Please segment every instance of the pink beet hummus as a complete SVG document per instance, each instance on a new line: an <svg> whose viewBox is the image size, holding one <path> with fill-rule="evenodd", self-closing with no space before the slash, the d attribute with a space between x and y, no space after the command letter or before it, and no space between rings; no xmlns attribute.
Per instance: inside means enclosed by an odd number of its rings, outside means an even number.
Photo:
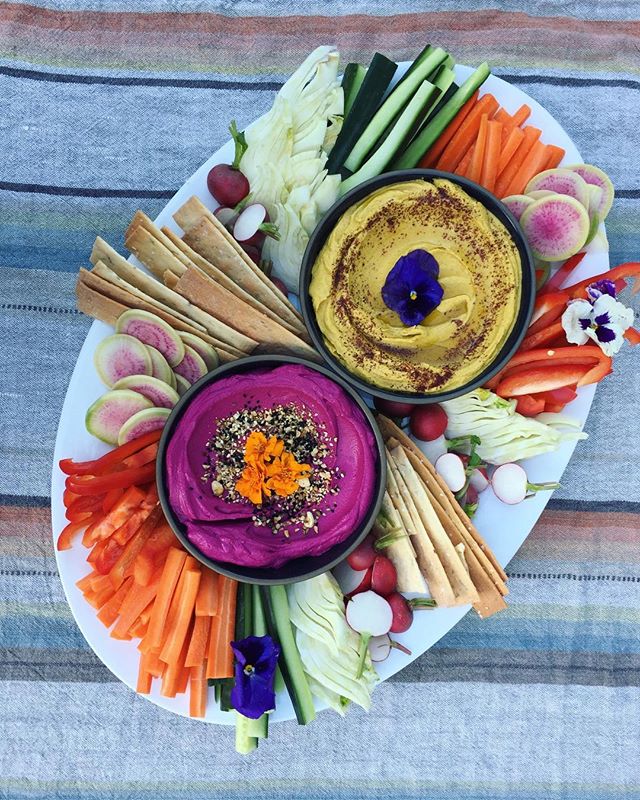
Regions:
<svg viewBox="0 0 640 800"><path fill-rule="evenodd" d="M375 438L362 411L343 389L324 375L302 365L285 365L221 379L202 390L192 401L177 424L166 451L166 465L169 501L177 517L185 526L189 540L204 554L214 560L261 568L278 567L290 560L304 556L317 556L348 537L365 517L374 494L376 470ZM236 412L283 408L303 415L322 435L322 464L313 464L312 481L320 474L325 475L326 494L317 493L305 507L306 493L297 498L298 509L290 524L280 518L279 527L256 520L256 511L265 512L243 498L229 499L229 491L215 496L210 478L216 476L217 462L227 460L224 451L211 449L211 441L218 441ZM282 435L286 446L295 450L295 444Z"/></svg>

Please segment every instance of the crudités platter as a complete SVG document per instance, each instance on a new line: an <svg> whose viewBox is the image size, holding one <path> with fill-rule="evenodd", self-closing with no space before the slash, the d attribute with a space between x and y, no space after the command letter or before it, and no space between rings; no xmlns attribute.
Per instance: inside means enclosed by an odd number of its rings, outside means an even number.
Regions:
<svg viewBox="0 0 640 800"><path fill-rule="evenodd" d="M57 466L61 459L80 461L98 458L112 448L88 433L82 423L87 409L105 390L94 366L94 355L97 345L114 330L103 322L95 320L84 343L70 381L61 416L56 443L52 481L52 521L55 540L66 523L63 497L66 476ZM95 609L87 603L76 583L87 574L86 551L80 545L56 552L60 577L72 612L83 635L100 660L126 685L135 689L138 681L139 654L134 642L114 639L97 618ZM490 490L482 494L473 522L501 565L506 566L530 533L550 497L549 492L541 492L516 505L505 505ZM381 681L403 669L432 646L468 612L469 604L417 614L410 629L393 637L411 653L392 648L388 658L374 665ZM582 156L562 126L541 106L524 92L491 74L480 88L480 96L490 92L506 112L513 115L525 103L532 109L528 123L541 129L544 140L565 150L563 164L582 164ZM157 227L166 226L179 235L181 231L172 215L194 196L212 210L216 205L207 187L207 176L214 165L233 161L234 144L230 141L212 156L188 179L155 220ZM575 440L560 443L555 451L523 460L530 482L560 481L576 445ZM610 267L606 249L591 247L571 278L578 280L602 273ZM595 390L594 384L582 388L563 412L575 420L575 429L581 429L587 418ZM173 713L189 716L189 700L186 694L166 698L156 680L145 697ZM273 721L294 719L294 709L287 691L281 688L270 716ZM236 716L220 709L217 703L208 702L204 721L219 724L234 724ZM470 67L455 65L455 82L461 84L474 72ZM324 709L327 704L315 697L316 710ZM405 63L400 65L399 75L410 66ZM144 266L132 256L130 261L137 266Z"/></svg>

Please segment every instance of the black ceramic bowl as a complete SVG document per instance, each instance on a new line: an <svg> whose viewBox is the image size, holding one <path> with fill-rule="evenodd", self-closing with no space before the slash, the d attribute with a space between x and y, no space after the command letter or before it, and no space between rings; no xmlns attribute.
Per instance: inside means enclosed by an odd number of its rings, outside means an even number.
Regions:
<svg viewBox="0 0 640 800"><path fill-rule="evenodd" d="M159 444L156 473L159 498L164 514L176 535L187 551L203 564L217 572L240 581L265 585L291 583L308 579L331 569L346 557L365 537L371 528L379 511L386 485L386 462L384 444L379 430L370 411L362 399L349 384L326 368L297 357L262 355L248 357L224 365L207 374L189 389L174 408L165 425ZM319 555L294 559L277 568L253 568L212 560L197 549L188 538L184 527L172 510L169 500L168 484L170 480L165 463L168 444L178 422L193 399L206 387L224 377L235 374L250 372L257 368L281 366L285 364L299 364L320 373L340 386L361 410L375 438L375 451L371 457L375 459L376 479L373 497L366 516L348 538Z"/></svg>
<svg viewBox="0 0 640 800"><path fill-rule="evenodd" d="M303 316L314 344L324 358L338 374L361 391L386 400L422 404L441 402L465 394L482 385L504 367L518 348L525 335L532 314L535 297L535 270L533 256L514 216L501 201L481 186L463 177L431 169L412 169L386 173L363 183L346 194L335 203L319 223L309 240L302 263L299 291ZM367 382L351 373L329 350L319 327L309 292L313 266L322 247L339 219L348 208L368 195L385 185L418 179L431 180L435 178L447 179L463 188L467 194L481 203L503 223L518 249L522 266L522 284L521 301L513 329L494 361L473 379L458 387L444 391L422 394L384 389Z"/></svg>

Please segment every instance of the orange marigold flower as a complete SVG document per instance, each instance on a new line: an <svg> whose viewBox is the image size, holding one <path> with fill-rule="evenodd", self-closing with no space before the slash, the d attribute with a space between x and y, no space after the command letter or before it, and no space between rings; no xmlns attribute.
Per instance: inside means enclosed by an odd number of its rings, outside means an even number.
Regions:
<svg viewBox="0 0 640 800"><path fill-rule="evenodd" d="M265 486L265 467L261 464L250 463L244 469L241 477L237 482L235 486L237 492L255 505L261 505L263 498L263 492L266 496L270 496L270 489Z"/></svg>
<svg viewBox="0 0 640 800"><path fill-rule="evenodd" d="M307 476L311 469L309 465L298 463L292 453L284 451L281 457L274 459L272 463L266 465L266 473L267 479L265 484L268 489L273 489L278 496L285 497L295 492L299 487L299 480Z"/></svg>
<svg viewBox="0 0 640 800"><path fill-rule="evenodd" d="M267 462L281 455L284 449L284 442L273 435L268 440L264 434L258 431L254 431L248 436L245 446L245 453L244 460L248 463L254 463Z"/></svg>

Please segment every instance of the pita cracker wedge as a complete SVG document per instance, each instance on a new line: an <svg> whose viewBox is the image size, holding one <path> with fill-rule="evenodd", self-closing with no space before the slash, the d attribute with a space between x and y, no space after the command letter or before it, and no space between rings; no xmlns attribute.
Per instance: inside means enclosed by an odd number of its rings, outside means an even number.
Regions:
<svg viewBox="0 0 640 800"><path fill-rule="evenodd" d="M114 300L102 294L88 285L82 280L78 279L76 286L76 303L78 310L90 317L96 319L114 327L120 315L128 310L128 306Z"/></svg>
<svg viewBox="0 0 640 800"><path fill-rule="evenodd" d="M397 575L397 590L401 592L424 594L426 587L425 582L418 565L416 556L409 533L405 528L399 515L387 491L385 491L382 504L382 512L392 530L404 531L405 536L401 536L385 547L384 554L393 562ZM373 532L377 540L390 532L375 524Z"/></svg>
<svg viewBox="0 0 640 800"><path fill-rule="evenodd" d="M163 274L163 282L168 288L175 289L180 279L172 272L166 270Z"/></svg>
<svg viewBox="0 0 640 800"><path fill-rule="evenodd" d="M227 252L232 250L244 265L244 271L251 273L263 286L271 297L266 304L291 324L296 325L304 330L304 323L301 316L289 300L270 280L249 257L240 245L209 209L196 197L191 197L174 215L174 219L185 233L198 224L202 217L206 217L217 232L219 242L225 242ZM208 260L222 268L221 264L203 254ZM198 251L198 247L193 248Z"/></svg>
<svg viewBox="0 0 640 800"><path fill-rule="evenodd" d="M128 309L135 309L149 311L164 320L178 331L183 331L197 335L215 347L221 360L227 362L241 357L245 354L227 346L205 333L183 322L171 314L130 292L118 285L110 282L96 273L95 268L90 272L81 267L77 283L82 283L107 299L114 301Z"/></svg>
<svg viewBox="0 0 640 800"><path fill-rule="evenodd" d="M310 341L307 334L303 335L299 324L294 325L290 323L269 307L259 302L250 294L243 289L221 270L193 250L184 240L180 238L167 227L162 227L162 232L174 245L182 251L186 259L196 266L210 278L233 294L248 305L277 322L306 341Z"/></svg>
<svg viewBox="0 0 640 800"><path fill-rule="evenodd" d="M200 323L210 335L226 344L230 345L246 354L250 354L258 343L213 317L188 301L183 297L143 271L135 267L123 258L105 242L97 239L92 252L92 259L100 252L107 251L108 265L122 278L143 292L158 300L171 308Z"/></svg>
<svg viewBox="0 0 640 800"><path fill-rule="evenodd" d="M427 532L436 553L446 573L457 600L461 603L475 603L478 599L478 595L471 579L433 507L425 489L408 459L402 446L399 445L389 452L394 463L413 499L416 509Z"/></svg>
<svg viewBox="0 0 640 800"><path fill-rule="evenodd" d="M125 233L125 240L134 232L137 227L143 227L157 239L173 256L187 267L193 263L185 253L165 234L164 230L160 229L142 210L137 210L132 220Z"/></svg>
<svg viewBox="0 0 640 800"><path fill-rule="evenodd" d="M175 287L176 291L188 300L258 342L264 347L277 346L293 354L318 361L321 357L312 347L285 328L241 301L206 276L198 268L189 268L178 281Z"/></svg>
<svg viewBox="0 0 640 800"><path fill-rule="evenodd" d="M145 227L139 225L125 238L125 246L157 277L161 279L165 271L173 272L179 277L188 269L170 250Z"/></svg>
<svg viewBox="0 0 640 800"><path fill-rule="evenodd" d="M388 462L387 481L387 490L391 499L403 522L404 528L411 533L413 546L415 550L420 570L426 581L430 594L440 607L452 607L458 604L451 584L414 506L410 495L388 451L387 453Z"/></svg>
<svg viewBox="0 0 640 800"><path fill-rule="evenodd" d="M454 515L475 541L480 549L491 563L495 571L504 583L507 578L506 574L493 553L468 517L459 505L443 479L436 473L435 469L417 446L398 426L382 414L377 416L379 426L385 438L392 436L396 438L407 451L411 451L417 460L422 466L421 468L428 480L438 485L438 493L443 493L448 500Z"/></svg>

